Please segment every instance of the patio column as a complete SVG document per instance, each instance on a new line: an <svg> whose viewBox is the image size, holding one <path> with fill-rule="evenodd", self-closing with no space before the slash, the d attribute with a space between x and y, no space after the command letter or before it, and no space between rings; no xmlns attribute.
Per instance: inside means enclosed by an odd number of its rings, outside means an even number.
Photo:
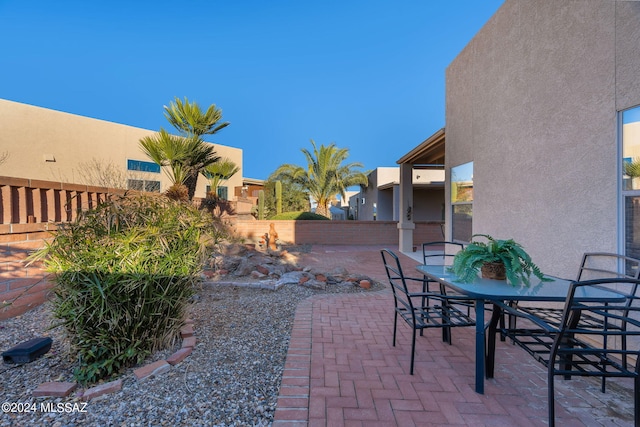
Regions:
<svg viewBox="0 0 640 427"><path fill-rule="evenodd" d="M399 251L404 252L412 252L413 248L413 231L415 227L413 220L413 196L412 173L413 165L408 163L402 163L400 166L400 177L399 220L398 224L399 234Z"/></svg>

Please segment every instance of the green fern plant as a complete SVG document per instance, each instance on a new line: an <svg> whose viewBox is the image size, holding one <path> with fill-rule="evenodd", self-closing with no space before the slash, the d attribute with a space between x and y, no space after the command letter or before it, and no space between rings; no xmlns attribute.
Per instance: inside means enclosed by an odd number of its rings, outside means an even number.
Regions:
<svg viewBox="0 0 640 427"><path fill-rule="evenodd" d="M494 262L505 264L505 274L508 282L514 285L522 283L529 285L532 274L543 281L551 280L545 277L538 266L533 263L531 258L526 252L523 247L512 239L504 240L495 239L489 235L483 234L476 234L471 237L485 237L488 242L473 241L455 256L450 270L463 282L472 282L484 264Z"/></svg>

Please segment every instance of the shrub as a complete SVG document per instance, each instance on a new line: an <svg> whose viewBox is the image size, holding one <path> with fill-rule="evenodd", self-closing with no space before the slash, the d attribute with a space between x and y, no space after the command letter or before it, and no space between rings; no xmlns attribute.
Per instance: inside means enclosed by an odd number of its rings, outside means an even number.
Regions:
<svg viewBox="0 0 640 427"><path fill-rule="evenodd" d="M117 373L126 367L142 362L146 356L175 342L184 320L189 299L200 276L207 234L216 239L221 235L208 215L187 204L175 202L161 196L154 197L144 195L113 199L99 205L96 209L80 214L76 221L60 227L51 243L33 256L43 260L48 270L55 273L54 297L52 301L54 315L65 328L78 358L78 365L74 373L80 383L90 383Z"/></svg>
<svg viewBox="0 0 640 427"><path fill-rule="evenodd" d="M269 219L276 220L330 220L327 217L313 213L309 212L286 212L279 215L275 215Z"/></svg>

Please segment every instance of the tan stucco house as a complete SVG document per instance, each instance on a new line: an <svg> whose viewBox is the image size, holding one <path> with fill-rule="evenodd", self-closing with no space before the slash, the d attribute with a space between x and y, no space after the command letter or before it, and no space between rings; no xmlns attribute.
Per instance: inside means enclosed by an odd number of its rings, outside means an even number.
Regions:
<svg viewBox="0 0 640 427"><path fill-rule="evenodd" d="M349 210L354 220L362 220L399 221L400 213L400 167L379 167L368 173L368 185L361 187L360 191L349 198ZM412 168L412 192L415 205L415 221L444 221L444 172L443 165L422 165Z"/></svg>
<svg viewBox="0 0 640 427"><path fill-rule="evenodd" d="M105 185L104 183L88 182L86 167L99 162L103 167L114 167L121 171L125 181L123 185L134 189L164 192L171 184L165 173L140 150L138 140L157 131L133 127L6 100L0 99L0 155L7 155L6 159L0 166L0 176L93 185ZM217 155L228 158L242 168L242 149L214 144ZM228 199L234 199L235 189L243 187L243 174L242 169L222 185L227 188L221 190ZM208 181L201 176L198 181L195 197L205 197Z"/></svg>
<svg viewBox="0 0 640 427"><path fill-rule="evenodd" d="M471 233L486 233L498 238L513 238L522 243L545 273L567 277L574 277L582 253L586 251L609 251L640 257L640 186L625 171L624 165L640 157L640 2L621 0L507 0L446 69L446 237L468 242Z"/></svg>

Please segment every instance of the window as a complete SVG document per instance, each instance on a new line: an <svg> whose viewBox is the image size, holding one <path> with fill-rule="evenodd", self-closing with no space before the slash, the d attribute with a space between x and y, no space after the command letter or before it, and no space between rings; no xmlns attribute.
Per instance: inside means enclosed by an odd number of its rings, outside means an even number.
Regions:
<svg viewBox="0 0 640 427"><path fill-rule="evenodd" d="M160 173L161 170L159 165L155 163L151 162L135 160L127 159L127 169L131 171L138 171L145 172Z"/></svg>
<svg viewBox="0 0 640 427"><path fill-rule="evenodd" d="M227 200L228 200L228 188L225 186L218 186L217 191L217 195L220 199ZM211 191L211 186L207 184L206 189L206 194L209 194Z"/></svg>
<svg viewBox="0 0 640 427"><path fill-rule="evenodd" d="M128 179L127 184L127 188L131 190L151 192L155 192L160 193L160 181L147 180L133 179Z"/></svg>
<svg viewBox="0 0 640 427"><path fill-rule="evenodd" d="M218 197L224 200L228 200L228 188L225 186L219 186L217 190L218 190Z"/></svg>
<svg viewBox="0 0 640 427"><path fill-rule="evenodd" d="M451 193L452 215L452 240L457 241L467 242L471 241L472 232L473 180L473 161L465 164L451 168Z"/></svg>
<svg viewBox="0 0 640 427"><path fill-rule="evenodd" d="M640 106L621 112L622 168L622 187L624 226L624 242L626 255L635 258L640 258Z"/></svg>
<svg viewBox="0 0 640 427"><path fill-rule="evenodd" d="M144 185L144 180L128 179L128 184L127 188L131 190L143 191Z"/></svg>

